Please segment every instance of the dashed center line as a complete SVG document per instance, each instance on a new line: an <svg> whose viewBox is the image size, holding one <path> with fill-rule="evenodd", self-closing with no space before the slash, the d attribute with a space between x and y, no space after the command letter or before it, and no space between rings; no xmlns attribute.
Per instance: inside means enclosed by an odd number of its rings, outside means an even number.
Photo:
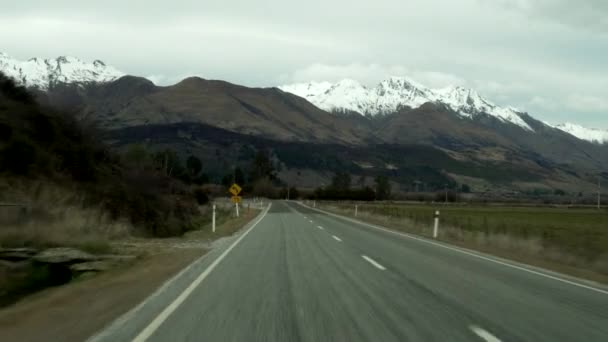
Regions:
<svg viewBox="0 0 608 342"><path fill-rule="evenodd" d="M361 255L363 256L361 257L370 263L375 267L381 270L386 270L386 268L371 258L365 255Z"/></svg>
<svg viewBox="0 0 608 342"><path fill-rule="evenodd" d="M341 242L343 241L338 237L334 235L332 236L336 241Z"/></svg>
<svg viewBox="0 0 608 342"><path fill-rule="evenodd" d="M313 221L311 220L308 221L311 223L313 223Z"/></svg>
<svg viewBox="0 0 608 342"><path fill-rule="evenodd" d="M323 230L325 229L321 226L317 226L318 229Z"/></svg>
<svg viewBox="0 0 608 342"><path fill-rule="evenodd" d="M484 329L473 325L468 327L478 336L482 339L487 342L500 342L502 341Z"/></svg>

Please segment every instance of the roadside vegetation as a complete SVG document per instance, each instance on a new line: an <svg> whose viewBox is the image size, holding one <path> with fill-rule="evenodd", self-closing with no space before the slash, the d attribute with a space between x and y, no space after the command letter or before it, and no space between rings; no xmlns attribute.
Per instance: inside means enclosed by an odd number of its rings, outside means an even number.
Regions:
<svg viewBox="0 0 608 342"><path fill-rule="evenodd" d="M94 127L88 127L70 115L39 105L33 95L0 72L0 306L11 304L24 296L47 287L66 283L83 275L104 271L119 262L132 260L135 255L114 255L123 252L114 247L125 241L139 239L184 237L189 232L210 229L211 216L210 197L215 195L226 196L223 186L210 185L199 158L191 155L179 155L170 149L150 150L145 145L135 144L121 151L110 150ZM228 210L219 208L218 225L227 224ZM233 233L243 223L239 221L229 232ZM207 239L217 238L208 234Z"/></svg>
<svg viewBox="0 0 608 342"><path fill-rule="evenodd" d="M434 211L440 210L440 223L439 236L441 240L520 261L554 269L563 272L604 282L608 281L608 209L548 207L513 207L497 205L449 205L435 204L423 205L380 203L317 202L316 207L353 217L356 204L357 206L357 218L366 221L402 231L429 237L432 236Z"/></svg>

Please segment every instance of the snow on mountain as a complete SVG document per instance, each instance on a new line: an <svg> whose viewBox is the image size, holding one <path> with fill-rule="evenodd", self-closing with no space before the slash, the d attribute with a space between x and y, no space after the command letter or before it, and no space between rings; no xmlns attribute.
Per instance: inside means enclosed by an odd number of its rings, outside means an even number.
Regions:
<svg viewBox="0 0 608 342"><path fill-rule="evenodd" d="M43 90L47 90L54 85L60 83L85 83L108 82L125 75L122 72L110 66L105 65L102 61L86 62L74 57L62 56L55 59L49 59L33 58L26 61L22 61L12 58L4 53L0 53L0 70L10 77L14 79L19 83L27 87L34 87Z"/></svg>
<svg viewBox="0 0 608 342"><path fill-rule="evenodd" d="M580 139L592 142L601 144L608 143L608 130L604 130L591 128L587 128L576 124L570 123L565 123L554 126L554 127L572 135Z"/></svg>
<svg viewBox="0 0 608 342"><path fill-rule="evenodd" d="M343 80L333 84L326 82L315 82L280 86L282 90L305 98L320 108L332 112L352 111L367 115L379 115L392 113L404 107L417 108L428 102L441 103L447 106L463 117L471 118L476 115L485 114L491 115L502 121L512 123L530 131L534 131L521 117L521 113L514 109L500 107L483 98L474 90L461 87L449 87L442 89L430 89L407 78L399 77L392 77L379 83L376 87L368 88L353 80Z"/></svg>

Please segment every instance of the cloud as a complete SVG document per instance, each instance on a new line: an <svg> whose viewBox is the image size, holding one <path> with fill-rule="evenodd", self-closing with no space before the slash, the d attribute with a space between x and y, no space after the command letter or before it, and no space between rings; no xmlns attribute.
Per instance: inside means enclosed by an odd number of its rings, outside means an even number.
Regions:
<svg viewBox="0 0 608 342"><path fill-rule="evenodd" d="M591 95L581 94L573 94L566 99L566 105L571 109L575 111L586 112L597 112L599 111L608 112L608 99L605 97L600 97Z"/></svg>
<svg viewBox="0 0 608 342"><path fill-rule="evenodd" d="M531 18L540 18L557 24L566 25L578 29L608 33L608 1L602 0L579 0L575 1L569 0L498 0L498 3L505 8L525 15Z"/></svg>
<svg viewBox="0 0 608 342"><path fill-rule="evenodd" d="M293 82L350 78L372 85L389 76L407 76L434 89L454 84L471 87L498 104L515 106L547 120L557 115L570 115L572 119L587 118L596 124L608 125L602 103L588 98L601 99L608 88L608 72L605 59L608 54L608 1L601 0L407 0L354 1L350 0L311 0L304 2L273 0L254 1L246 0L184 0L176 3L158 0L109 1L43 0L16 1L0 0L0 13L2 50L19 59L72 55L89 60L100 59L130 74L147 75L158 84L172 84L187 76L196 75L210 79L221 79L250 86L272 86ZM585 94L586 99L571 94Z"/></svg>

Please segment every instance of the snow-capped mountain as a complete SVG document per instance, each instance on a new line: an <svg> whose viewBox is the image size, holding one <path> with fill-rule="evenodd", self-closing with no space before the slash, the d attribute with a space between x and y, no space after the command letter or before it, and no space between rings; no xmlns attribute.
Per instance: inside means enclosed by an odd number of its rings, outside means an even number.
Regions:
<svg viewBox="0 0 608 342"><path fill-rule="evenodd" d="M22 61L12 58L6 54L0 52L0 71L4 72L7 76L11 77L24 86L37 88L43 90L47 90L56 84L61 83L81 83L79 84L91 83L108 82L117 79L125 74L111 66L105 65L102 61L96 60L92 62L86 62L74 57L62 56L55 59L49 59L33 58L26 61Z"/></svg>
<svg viewBox="0 0 608 342"><path fill-rule="evenodd" d="M320 108L332 112L354 111L366 115L378 115L392 113L404 107L417 108L428 102L441 103L449 107L461 116L469 118L482 114L486 114L494 116L502 121L512 123L530 131L534 131L521 117L522 113L512 108L504 108L496 105L480 96L475 90L458 87L449 87L441 89L430 89L405 77L392 77L381 82L375 87L369 88L354 80L346 79L333 84L326 82L315 82L280 86L281 90L303 97Z"/></svg>
<svg viewBox="0 0 608 342"><path fill-rule="evenodd" d="M596 143L603 144L608 143L608 130L604 130L584 127L583 126L571 123L567 123L561 124L554 126L554 127L572 135L580 139Z"/></svg>

